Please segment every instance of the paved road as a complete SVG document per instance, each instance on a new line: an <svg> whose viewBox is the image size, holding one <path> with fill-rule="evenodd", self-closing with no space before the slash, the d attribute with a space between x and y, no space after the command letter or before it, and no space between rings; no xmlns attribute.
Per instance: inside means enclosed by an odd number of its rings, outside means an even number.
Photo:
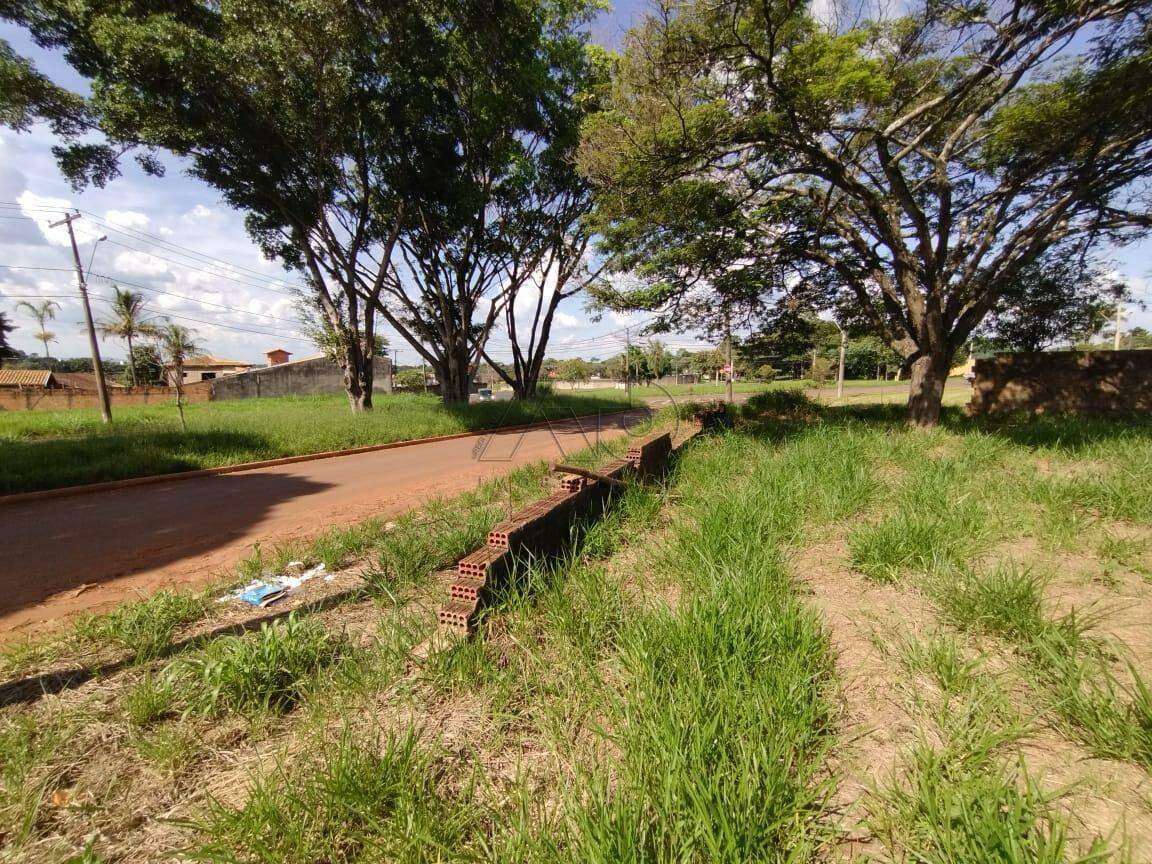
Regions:
<svg viewBox="0 0 1152 864"><path fill-rule="evenodd" d="M0 552L0 640L35 631L77 611L104 608L137 594L147 594L165 586L203 583L221 574L250 553L255 543L272 544L311 536L337 525L404 512L435 496L459 492L519 465L560 457L592 444L597 434L595 420L566 421L525 432L502 432L209 477L187 479L70 497L0 505L6 540ZM620 436L627 421L640 419L642 411L604 416L599 433L605 439Z"/></svg>

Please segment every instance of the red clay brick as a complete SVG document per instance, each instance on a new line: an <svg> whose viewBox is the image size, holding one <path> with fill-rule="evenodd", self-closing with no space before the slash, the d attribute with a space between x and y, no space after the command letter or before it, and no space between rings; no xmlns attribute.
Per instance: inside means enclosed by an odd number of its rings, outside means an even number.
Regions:
<svg viewBox="0 0 1152 864"><path fill-rule="evenodd" d="M560 490L571 493L580 492L585 486L587 481L584 477L578 476L565 476L560 482Z"/></svg>
<svg viewBox="0 0 1152 864"><path fill-rule="evenodd" d="M479 604L475 601L454 600L446 604L438 610L438 620L441 625L468 634L471 630L471 625Z"/></svg>
<svg viewBox="0 0 1152 864"><path fill-rule="evenodd" d="M488 581L484 578L458 577L449 587L449 594L450 600L457 600L475 602L480 601L482 592Z"/></svg>
<svg viewBox="0 0 1152 864"><path fill-rule="evenodd" d="M506 567L508 562L506 561L507 549L484 547L466 556L459 561L457 569L461 576L486 578L499 568Z"/></svg>

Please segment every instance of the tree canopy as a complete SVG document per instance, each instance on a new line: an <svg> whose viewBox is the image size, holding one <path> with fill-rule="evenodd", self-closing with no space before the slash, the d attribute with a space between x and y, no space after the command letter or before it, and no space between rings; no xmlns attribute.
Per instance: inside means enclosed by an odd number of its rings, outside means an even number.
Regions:
<svg viewBox="0 0 1152 864"><path fill-rule="evenodd" d="M587 123L581 163L598 188L598 223L615 268L636 270L645 280L637 289L601 296L610 305L659 311L658 327L688 319L715 327L720 314L765 315L783 300L836 311L845 324L865 326L888 344L912 371L908 419L927 425L938 419L944 380L954 355L1027 268L1058 242L1127 241L1151 224L1148 176L1152 165L1152 59L1147 3L1134 0L953 0L925 3L913 15L841 25L818 21L796 0L693 0L662 8L631 33L618 65L608 106Z"/></svg>
<svg viewBox="0 0 1152 864"><path fill-rule="evenodd" d="M192 174L220 190L228 203L247 214L247 228L267 254L302 274L335 345L353 410L371 407L372 361L377 314L399 331L435 368L447 398L466 399L468 379L501 304L497 295L475 322L485 294L498 295L512 273L530 271L532 254L514 241L538 236L516 221L557 136L566 138L568 152L575 146L580 118L572 106L585 60L583 24L590 6L577 0L507 0L501 3L418 0L401 4L358 0L225 0L221 3L127 4L110 0L15 0L0 6L0 15L28 28L39 44L60 49L74 68L91 81L91 98L80 107L111 140L186 156ZM122 151L94 147L85 138L60 148L61 167L77 184L106 181Z"/></svg>

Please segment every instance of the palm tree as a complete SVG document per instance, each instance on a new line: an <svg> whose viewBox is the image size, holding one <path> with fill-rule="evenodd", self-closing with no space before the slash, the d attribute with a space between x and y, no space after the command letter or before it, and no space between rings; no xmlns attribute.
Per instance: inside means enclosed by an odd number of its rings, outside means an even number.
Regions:
<svg viewBox="0 0 1152 864"><path fill-rule="evenodd" d="M14 331L17 327L9 322L5 312L0 312L0 367L2 367L4 359L12 355L12 350L7 340L8 334Z"/></svg>
<svg viewBox="0 0 1152 864"><path fill-rule="evenodd" d="M113 283L114 294L109 317L97 323L97 329L104 338L113 337L125 340L127 344L129 369L132 387L138 384L136 360L133 349L133 340L143 337L155 337L162 329L144 317L144 297L141 293L121 288Z"/></svg>
<svg viewBox="0 0 1152 864"><path fill-rule="evenodd" d="M185 361L199 349L199 343L194 337L195 331L180 325L167 322L161 327L156 327L155 338L166 367L171 367L171 379L177 395L177 403L182 429L186 433L186 425L183 402L183 370Z"/></svg>
<svg viewBox="0 0 1152 864"><path fill-rule="evenodd" d="M27 301L20 301L15 308L24 308L36 319L40 332L37 338L44 344L45 356L51 367L52 360L49 348L49 343L57 340L55 334L46 329L46 321L54 320L56 311L61 308L60 304L53 300L45 300L38 304Z"/></svg>

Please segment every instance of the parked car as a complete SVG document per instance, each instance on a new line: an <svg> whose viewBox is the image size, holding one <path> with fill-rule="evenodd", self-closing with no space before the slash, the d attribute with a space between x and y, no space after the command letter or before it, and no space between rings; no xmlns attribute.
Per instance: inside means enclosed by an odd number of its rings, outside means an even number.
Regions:
<svg viewBox="0 0 1152 864"><path fill-rule="evenodd" d="M484 402L493 401L493 396L491 388L480 388L477 392L478 401Z"/></svg>

